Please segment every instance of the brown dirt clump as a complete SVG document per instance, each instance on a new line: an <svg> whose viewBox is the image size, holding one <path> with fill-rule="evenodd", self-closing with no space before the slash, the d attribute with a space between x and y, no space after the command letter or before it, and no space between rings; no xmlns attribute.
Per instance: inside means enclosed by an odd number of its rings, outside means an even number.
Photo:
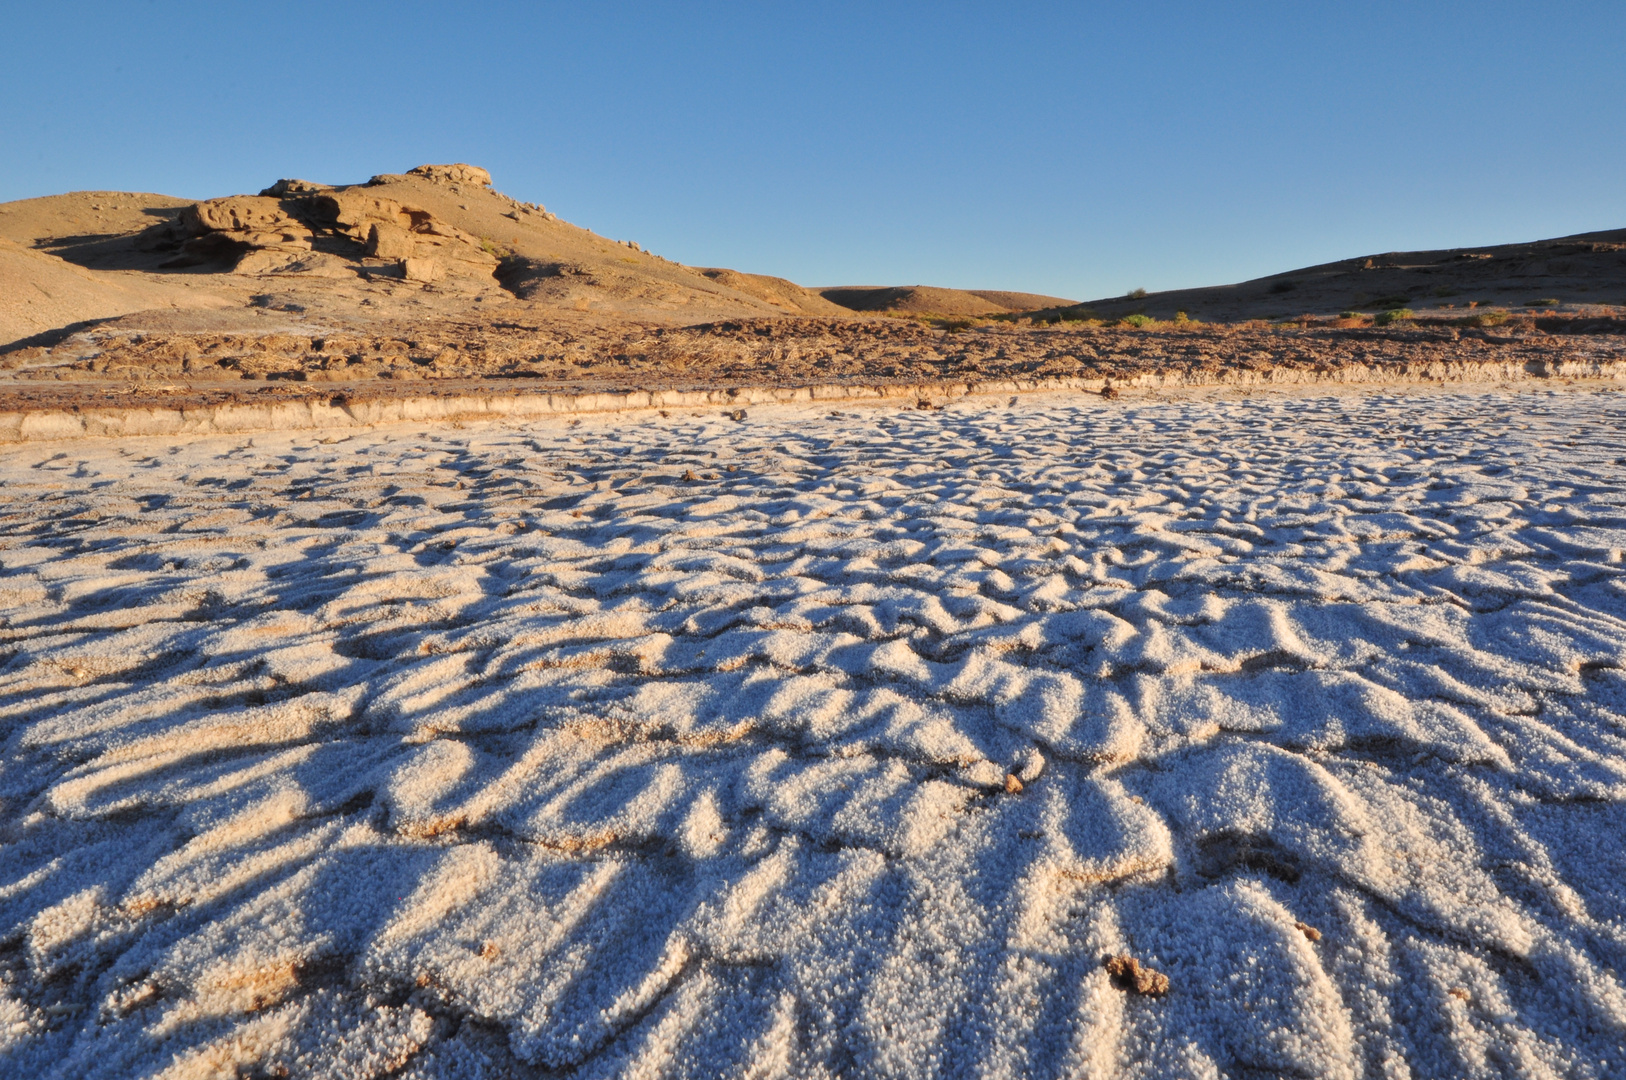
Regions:
<svg viewBox="0 0 1626 1080"><path fill-rule="evenodd" d="M1104 957L1103 963L1114 985L1120 989L1142 996L1161 997L1169 992L1170 982L1167 976L1142 965L1139 959L1121 954Z"/></svg>

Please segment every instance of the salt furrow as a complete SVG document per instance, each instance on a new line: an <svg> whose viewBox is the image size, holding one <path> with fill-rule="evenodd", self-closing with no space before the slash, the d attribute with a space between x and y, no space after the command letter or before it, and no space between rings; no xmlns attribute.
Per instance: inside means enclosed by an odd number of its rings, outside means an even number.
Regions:
<svg viewBox="0 0 1626 1080"><path fill-rule="evenodd" d="M1608 390L1078 405L1061 396L930 411L757 409L745 420L686 413L297 435L60 443L0 453L0 1074L51 1077L261 1075L1618 1077L1626 1061L1626 397ZM1129 954L1170 980L1166 996L1127 994L1102 967L1107 954Z"/></svg>

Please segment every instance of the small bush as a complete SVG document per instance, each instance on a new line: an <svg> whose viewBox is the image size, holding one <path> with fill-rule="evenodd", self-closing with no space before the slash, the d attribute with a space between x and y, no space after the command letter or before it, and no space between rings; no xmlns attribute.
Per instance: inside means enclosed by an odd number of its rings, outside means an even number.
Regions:
<svg viewBox="0 0 1626 1080"><path fill-rule="evenodd" d="M1561 302L1555 298L1544 298L1528 301L1525 306L1528 307L1557 307Z"/></svg>
<svg viewBox="0 0 1626 1080"><path fill-rule="evenodd" d="M1364 318L1363 313L1352 310L1347 310L1339 313L1338 317L1341 319L1359 319Z"/></svg>
<svg viewBox="0 0 1626 1080"><path fill-rule="evenodd" d="M1156 321L1149 316L1141 313L1137 313L1125 316L1118 321L1122 324L1137 328L1141 328L1152 324Z"/></svg>
<svg viewBox="0 0 1626 1080"><path fill-rule="evenodd" d="M1505 323L1509 317L1507 312L1503 311L1478 312L1458 320L1458 325L1470 327L1496 326Z"/></svg>
<svg viewBox="0 0 1626 1080"><path fill-rule="evenodd" d="M1414 318L1415 314L1411 309L1402 307L1381 312L1374 319L1375 325L1388 325Z"/></svg>
<svg viewBox="0 0 1626 1080"><path fill-rule="evenodd" d="M1178 325L1185 325L1200 322L1200 320L1193 319L1184 311L1177 311L1174 317L1173 322Z"/></svg>
<svg viewBox="0 0 1626 1080"><path fill-rule="evenodd" d="M1144 299L1147 295L1147 290L1143 287L1137 287L1129 291L1125 296L1129 299Z"/></svg>

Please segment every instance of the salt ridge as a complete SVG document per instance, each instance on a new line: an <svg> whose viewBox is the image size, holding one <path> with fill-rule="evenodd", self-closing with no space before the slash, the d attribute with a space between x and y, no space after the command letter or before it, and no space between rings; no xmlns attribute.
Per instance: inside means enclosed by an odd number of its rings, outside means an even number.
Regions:
<svg viewBox="0 0 1626 1080"><path fill-rule="evenodd" d="M577 1075L1617 1076L1626 1061L1626 852L1626 474L1619 393L1575 391L1090 405L1041 400L924 412L756 409L744 423L713 415L610 417L340 434L29 445L0 454L0 712L6 737L0 779L0 1072L35 1076L228 1075L237 1070L478 1077L545 1068ZM1165 998L1126 996L1101 968L1124 952L1170 977Z"/></svg>

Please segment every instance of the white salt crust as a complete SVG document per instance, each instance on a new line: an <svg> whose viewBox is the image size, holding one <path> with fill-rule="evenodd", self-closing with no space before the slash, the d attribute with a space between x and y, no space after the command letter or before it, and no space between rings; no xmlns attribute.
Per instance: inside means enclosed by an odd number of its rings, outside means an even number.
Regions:
<svg viewBox="0 0 1626 1080"><path fill-rule="evenodd" d="M1613 1077L1626 1067L1626 395L1604 391L1099 404L1050 400L930 411L766 408L742 420L678 413L366 432L67 443L0 452L0 1076L342 1076ZM1100 960L1122 951L1169 977L1168 996L1142 999L1114 987Z"/></svg>

